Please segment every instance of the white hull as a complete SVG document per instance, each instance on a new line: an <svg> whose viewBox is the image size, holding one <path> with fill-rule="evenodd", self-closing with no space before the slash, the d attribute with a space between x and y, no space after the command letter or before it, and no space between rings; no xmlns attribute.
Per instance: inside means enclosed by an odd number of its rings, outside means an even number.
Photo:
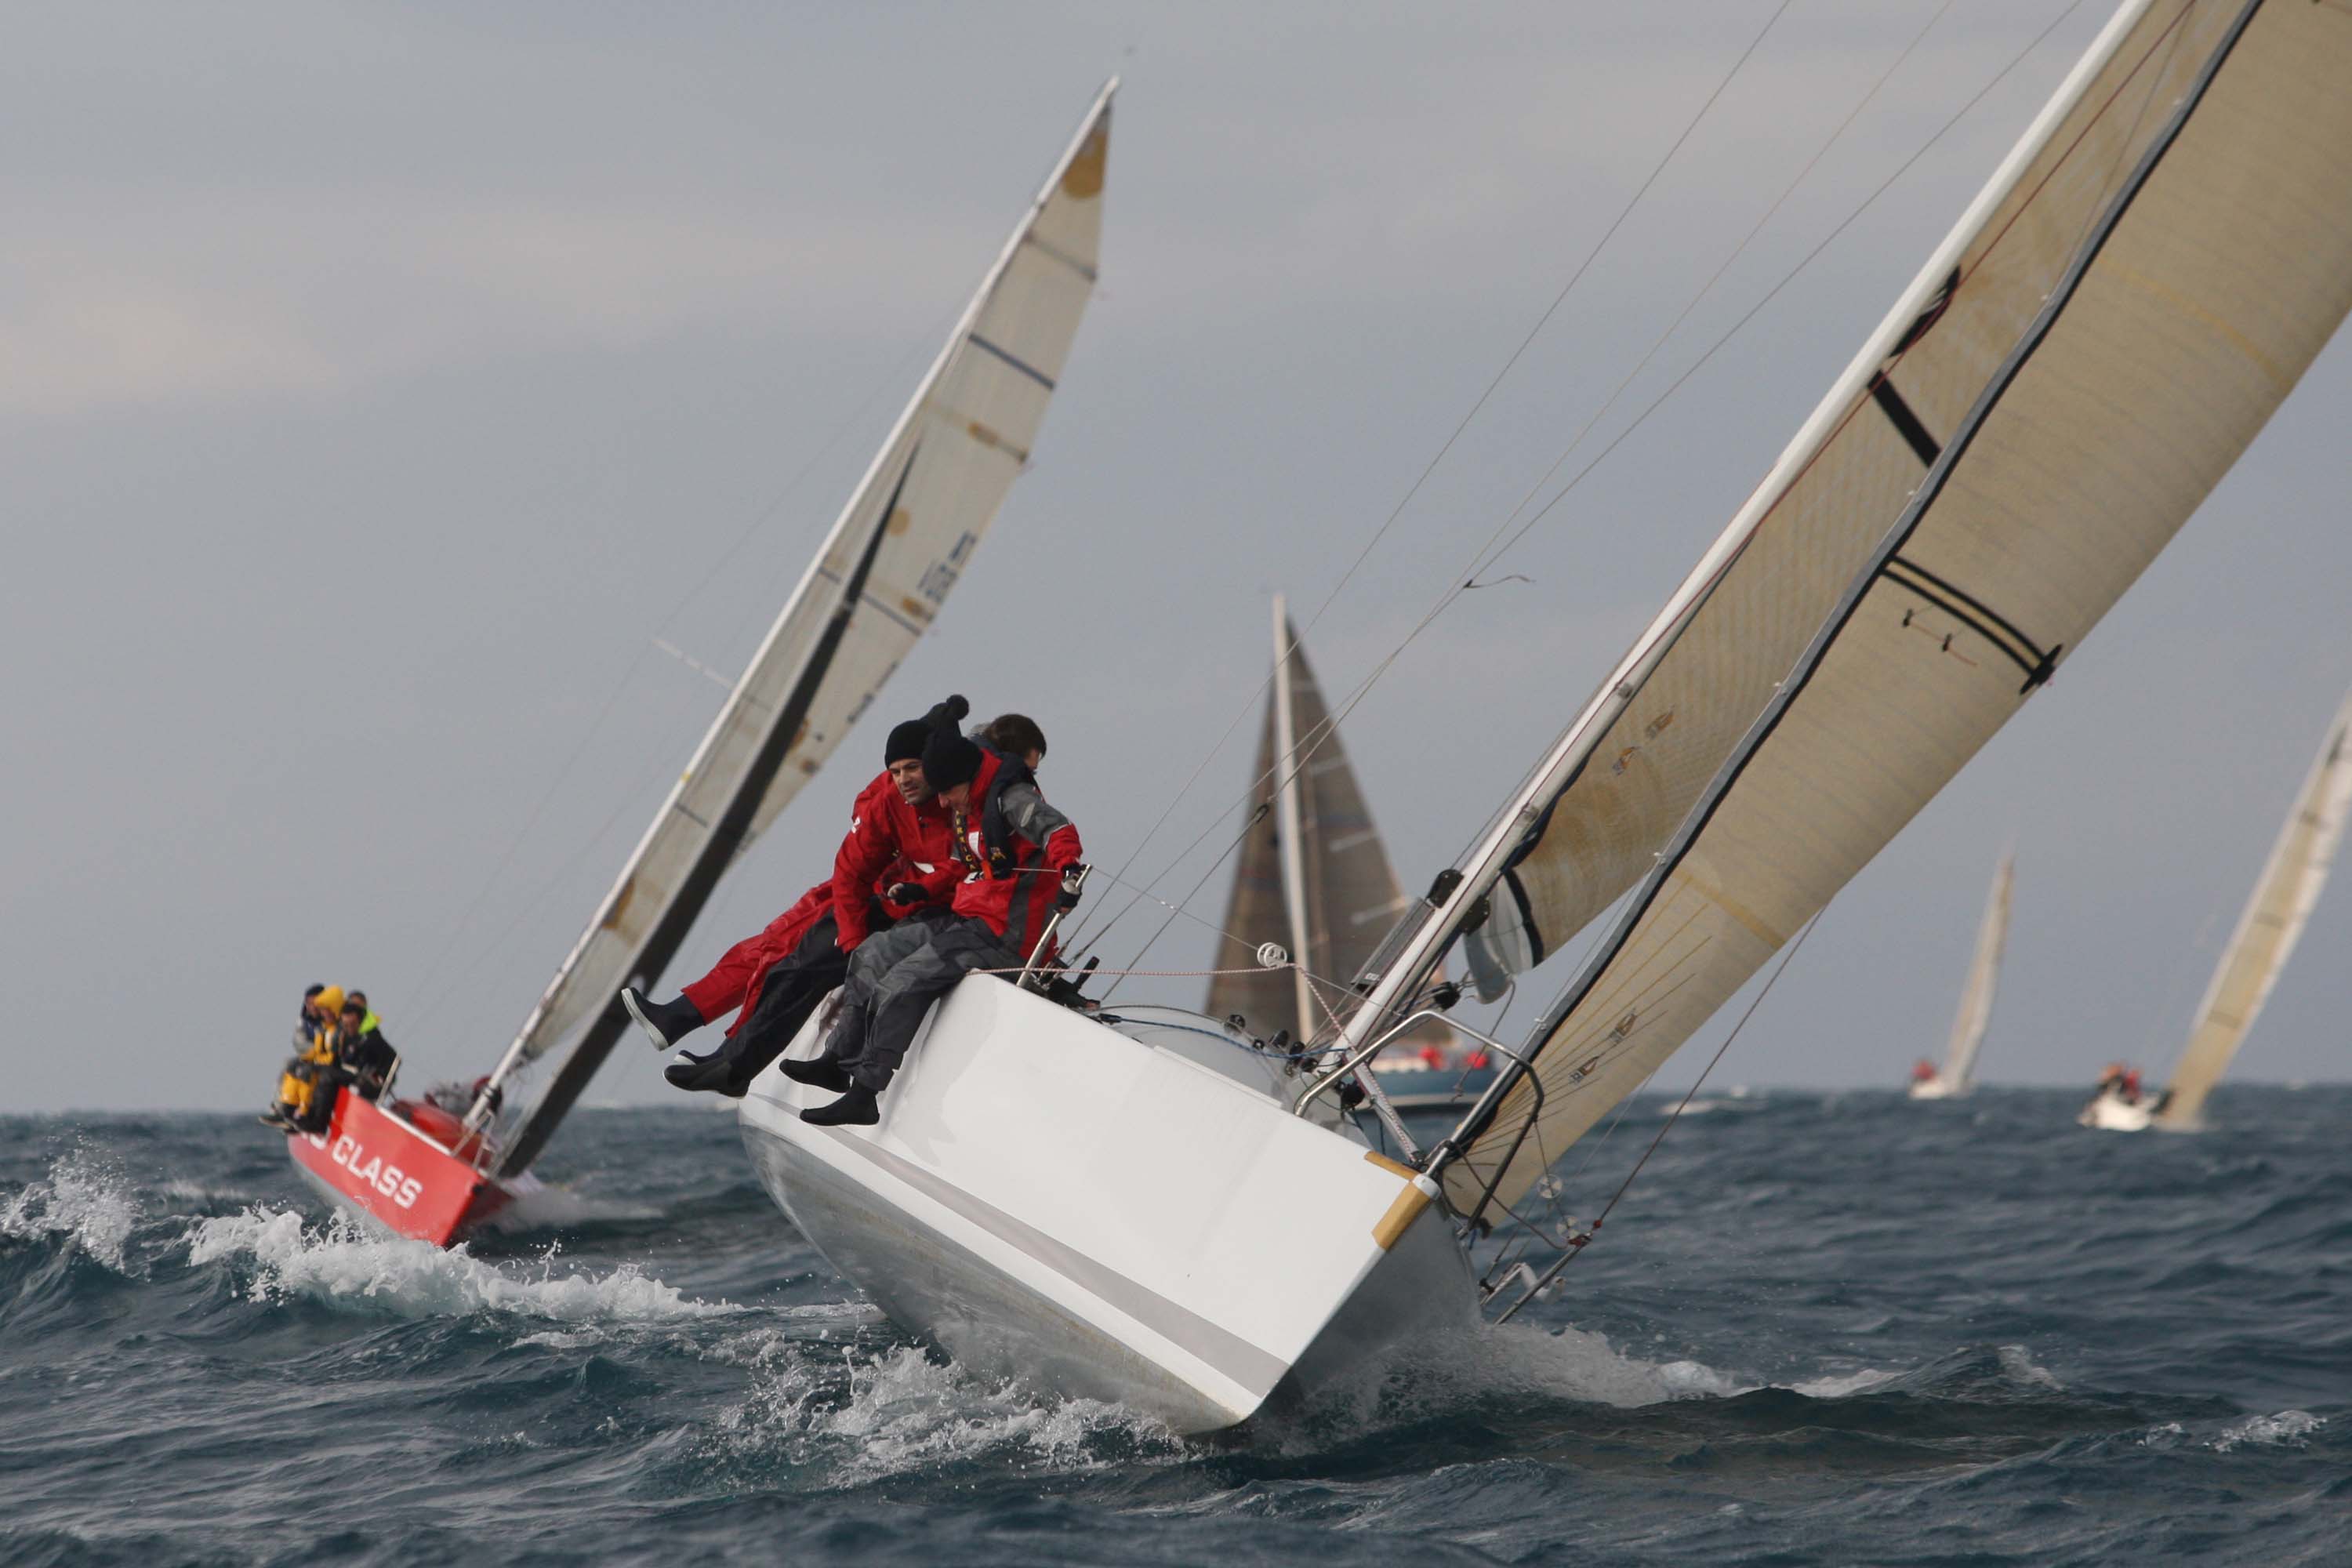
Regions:
<svg viewBox="0 0 2352 1568"><path fill-rule="evenodd" d="M2147 1102L2133 1103L2110 1094L2103 1093L2095 1097L2077 1116L2078 1125L2091 1129L2121 1131L2146 1131L2152 1123L2154 1107Z"/></svg>
<svg viewBox="0 0 2352 1568"><path fill-rule="evenodd" d="M1398 1335L1437 1321L1466 1321L1472 1298L1466 1261L1423 1179L1371 1153L1349 1129L1294 1118L1276 1091L1286 1080L1203 1018L1183 1014L1116 1029L987 976L967 978L935 1013L888 1092L878 1128L823 1130L800 1121L798 1110L833 1099L769 1070L755 1082L740 1112L746 1144L765 1186L811 1243L898 1323L937 1342L964 1366L1060 1394L1118 1401L1192 1433L1245 1421L1281 1388L1308 1389ZM820 1043L814 1022L787 1054L805 1060Z"/></svg>
<svg viewBox="0 0 2352 1568"><path fill-rule="evenodd" d="M1973 1087L1968 1084L1953 1085L1938 1076L1912 1082L1908 1089L1908 1098L1916 1100L1937 1100L1965 1098Z"/></svg>

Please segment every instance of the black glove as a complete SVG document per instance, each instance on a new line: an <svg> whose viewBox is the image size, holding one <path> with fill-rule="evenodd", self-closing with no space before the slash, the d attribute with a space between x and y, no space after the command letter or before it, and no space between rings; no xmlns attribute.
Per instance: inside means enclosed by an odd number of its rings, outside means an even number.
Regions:
<svg viewBox="0 0 2352 1568"><path fill-rule="evenodd" d="M1080 900L1082 887L1080 879L1086 868L1083 865L1075 865L1065 871L1055 904L1055 910L1065 911L1076 907Z"/></svg>
<svg viewBox="0 0 2352 1568"><path fill-rule="evenodd" d="M928 891L921 885L909 882L898 882L890 885L886 890L886 898L892 903L903 906L915 906L928 901Z"/></svg>

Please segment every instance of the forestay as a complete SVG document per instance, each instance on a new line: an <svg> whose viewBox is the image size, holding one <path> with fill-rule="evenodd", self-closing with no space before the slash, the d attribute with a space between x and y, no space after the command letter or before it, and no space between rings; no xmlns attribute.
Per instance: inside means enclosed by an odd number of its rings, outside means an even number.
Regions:
<svg viewBox="0 0 2352 1568"><path fill-rule="evenodd" d="M2173 1127L2193 1127L2200 1121L2203 1104L2251 1028L2316 905L2352 808L2352 696L2338 711L2198 1009L2196 1024L2155 1120Z"/></svg>
<svg viewBox="0 0 2352 1568"><path fill-rule="evenodd" d="M1446 1172L1451 1196L1466 1210L1517 1198L1559 1153L1635 1088L1847 881L2037 689L2193 510L2298 379L2352 300L2352 26L2328 6L2190 1L2125 5L1727 530L1498 821L1364 1012L1375 1016L1473 914L1507 864L1536 931L1554 943L1642 877L1641 885L1531 1040L1544 1092L1514 1073L1456 1137L1475 1141Z"/></svg>
<svg viewBox="0 0 2352 1568"><path fill-rule="evenodd" d="M587 1027L530 1118L505 1150L502 1172L524 1169L626 1026L616 994L623 984L650 984L675 952L722 875L815 773L935 616L1025 463L1095 282L1114 81L1105 87L957 325L614 884L525 1023L498 1071L500 1077L551 1050L584 1024Z"/></svg>
<svg viewBox="0 0 2352 1568"><path fill-rule="evenodd" d="M1940 1079L1952 1093L1963 1093L1972 1087L1973 1066L1988 1029L1998 985L1999 974L2010 919L2014 857L2005 853L1998 868L1981 922L1959 1009L1956 1014Z"/></svg>

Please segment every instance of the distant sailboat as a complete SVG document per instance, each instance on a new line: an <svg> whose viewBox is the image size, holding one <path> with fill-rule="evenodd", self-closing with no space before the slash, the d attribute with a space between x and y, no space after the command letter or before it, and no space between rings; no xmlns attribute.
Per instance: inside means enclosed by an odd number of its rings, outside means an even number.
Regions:
<svg viewBox="0 0 2352 1568"><path fill-rule="evenodd" d="M1249 826L1237 864L1222 929L1249 945L1274 939L1300 962L1287 968L1219 969L1210 985L1207 1011L1214 1018L1243 1021L1244 1029L1278 1050L1313 1038L1352 1008L1352 990L1380 942L1407 904L1312 669L1278 594L1274 600L1274 668L1255 768ZM1373 1064L1396 1110L1419 1111L1465 1106L1491 1081L1492 1067L1441 1019L1432 1017L1405 1031Z"/></svg>
<svg viewBox="0 0 2352 1568"><path fill-rule="evenodd" d="M813 1243L890 1316L981 1372L1136 1405L1188 1432L1245 1421L1281 1389L1307 1390L1484 1303L1507 1316L1548 1281L1501 1300L1526 1264L1476 1282L1469 1244L1547 1202L1552 1166L1719 1011L2042 686L2226 473L2352 308L2352 32L2338 9L2254 0L2132 0L2121 7L1716 542L1458 862L1405 910L1342 1028L1318 1036L1326 1070L1302 1091L1281 1062L1217 1020L1171 1008L1091 1014L992 975L969 975L934 1011L870 1130L809 1126L797 1113L822 1100L772 1068L740 1104L745 1140L762 1180ZM1390 1128L1406 1159L1379 1152L1336 1104L1341 1083L1432 1008L1438 966L1474 926L1507 925L1484 955L1496 966L1552 953L1614 905L1584 962L1520 1043L1479 1102L1431 1149ZM1588 1240L1529 1225L1513 1235L1563 1262ZM1450 721L1511 725L1529 715L1453 710Z"/></svg>
<svg viewBox="0 0 2352 1568"><path fill-rule="evenodd" d="M1105 87L966 309L661 807L496 1068L482 1082L464 1122L432 1107L342 1097L326 1134L288 1138L295 1163L320 1190L403 1234L446 1244L500 1210L630 1024L616 997L622 985L650 986L677 952L726 873L817 772L937 616L1028 458L1094 285L1113 83ZM519 1116L499 1114L529 1068L555 1063L535 1100Z"/></svg>
<svg viewBox="0 0 2352 1568"><path fill-rule="evenodd" d="M1972 1092L1974 1063L1989 1026L2009 924L2014 856L2006 853L1999 864L1979 928L1975 952L1941 1069L1923 1061L1909 1088L1909 1097L1916 1100L1959 1098Z"/></svg>
<svg viewBox="0 0 2352 1568"><path fill-rule="evenodd" d="M2152 1102L2132 1097L2113 1075L2077 1119L2084 1126L2112 1131L2139 1131L2152 1125L2182 1131L2201 1127L2205 1100L2227 1069L2290 958L2321 894L2352 808L2352 696L2348 696L2334 719L2199 1006L2189 1037L2167 1089Z"/></svg>

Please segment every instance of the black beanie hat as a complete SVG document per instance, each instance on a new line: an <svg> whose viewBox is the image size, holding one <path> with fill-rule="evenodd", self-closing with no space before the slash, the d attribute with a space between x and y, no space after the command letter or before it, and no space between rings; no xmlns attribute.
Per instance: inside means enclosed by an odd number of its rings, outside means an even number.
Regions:
<svg viewBox="0 0 2352 1568"><path fill-rule="evenodd" d="M952 731L934 731L921 755L924 773L934 791L942 792L974 780L983 761L980 745Z"/></svg>
<svg viewBox="0 0 2352 1568"><path fill-rule="evenodd" d="M909 720L899 723L891 730L886 743L885 763L887 767L904 760L919 760L933 730L925 720Z"/></svg>

